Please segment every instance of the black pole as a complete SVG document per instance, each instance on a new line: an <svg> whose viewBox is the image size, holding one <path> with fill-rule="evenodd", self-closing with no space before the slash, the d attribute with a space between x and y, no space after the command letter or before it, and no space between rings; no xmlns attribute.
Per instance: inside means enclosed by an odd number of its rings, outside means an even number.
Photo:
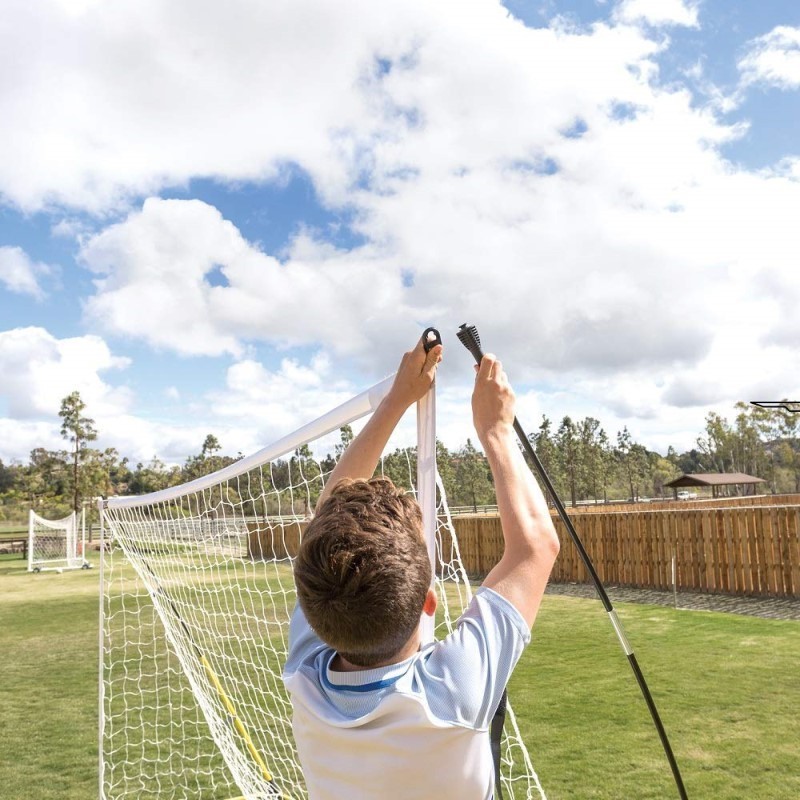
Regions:
<svg viewBox="0 0 800 800"><path fill-rule="evenodd" d="M601 601L609 617L647 705L656 728L672 772L681 800L689 800L685 789L678 765L656 706L630 644L615 610L587 552L564 507L550 479L516 417L513 423L514 429L526 453L529 457L551 497L561 519L579 553L581 559L591 577ZM458 338L474 357L477 364L480 364L483 354L478 333L476 327L462 324L457 332Z"/></svg>

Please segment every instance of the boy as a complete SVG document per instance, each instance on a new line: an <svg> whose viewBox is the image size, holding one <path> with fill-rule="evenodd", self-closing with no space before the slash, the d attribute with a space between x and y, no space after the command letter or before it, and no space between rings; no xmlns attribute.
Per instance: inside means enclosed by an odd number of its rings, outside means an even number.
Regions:
<svg viewBox="0 0 800 800"><path fill-rule="evenodd" d="M472 404L474 424L494 477L506 550L448 637L420 649L420 614L434 615L436 607L430 564L421 529L421 513L416 501L386 479L371 479L385 444L404 412L430 389L443 350L439 344L426 355L422 342L404 355L391 390L335 467L301 544L295 567L298 604L292 618L284 679L292 699L294 732L310 800L447 800L488 800L493 797L494 775L488 728L507 682L527 642L559 545L546 503L517 446L513 431L514 395L499 361L487 353L477 369Z"/></svg>

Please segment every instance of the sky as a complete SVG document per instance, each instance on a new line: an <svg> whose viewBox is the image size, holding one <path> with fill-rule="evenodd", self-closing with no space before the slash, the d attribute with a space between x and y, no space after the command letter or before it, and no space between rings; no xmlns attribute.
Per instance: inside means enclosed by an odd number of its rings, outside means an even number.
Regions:
<svg viewBox="0 0 800 800"><path fill-rule="evenodd" d="M437 380L439 437L455 448L470 435L471 360L454 336L463 321L477 326L486 350L498 354L517 392L519 420L531 432L547 416L597 417L612 437L624 426L651 450L692 448L710 410L732 418L737 400L800 398L800 5L792 0L388 0L262 2L256 0L6 0L0 32L0 460L25 462L34 447L61 448L59 400L78 389L100 432L99 447L115 447L132 461L180 463L213 432L229 454L254 452L389 375L426 326L440 329L446 350Z"/></svg>

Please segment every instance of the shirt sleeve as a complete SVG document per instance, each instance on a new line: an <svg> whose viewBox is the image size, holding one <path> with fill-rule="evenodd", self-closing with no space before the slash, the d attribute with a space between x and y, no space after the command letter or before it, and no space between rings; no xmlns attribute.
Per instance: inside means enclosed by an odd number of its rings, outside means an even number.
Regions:
<svg viewBox="0 0 800 800"><path fill-rule="evenodd" d="M313 630L309 624L298 602L295 606L290 622L287 659L284 669L284 678L296 672L302 662L307 658L326 646Z"/></svg>
<svg viewBox="0 0 800 800"><path fill-rule="evenodd" d="M525 647L530 641L530 630L518 610L505 598L487 587L480 587L450 634L443 640L434 645L425 663L426 691L430 708L440 719L479 730L487 729L512 673Z"/></svg>

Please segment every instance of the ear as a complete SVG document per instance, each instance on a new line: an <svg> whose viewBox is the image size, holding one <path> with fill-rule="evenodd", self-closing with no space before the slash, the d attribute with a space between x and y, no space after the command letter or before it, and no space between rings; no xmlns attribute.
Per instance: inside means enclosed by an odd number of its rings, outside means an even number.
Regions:
<svg viewBox="0 0 800 800"><path fill-rule="evenodd" d="M423 613L429 616L434 616L437 606L437 598L433 589L429 589L427 593L423 607Z"/></svg>

